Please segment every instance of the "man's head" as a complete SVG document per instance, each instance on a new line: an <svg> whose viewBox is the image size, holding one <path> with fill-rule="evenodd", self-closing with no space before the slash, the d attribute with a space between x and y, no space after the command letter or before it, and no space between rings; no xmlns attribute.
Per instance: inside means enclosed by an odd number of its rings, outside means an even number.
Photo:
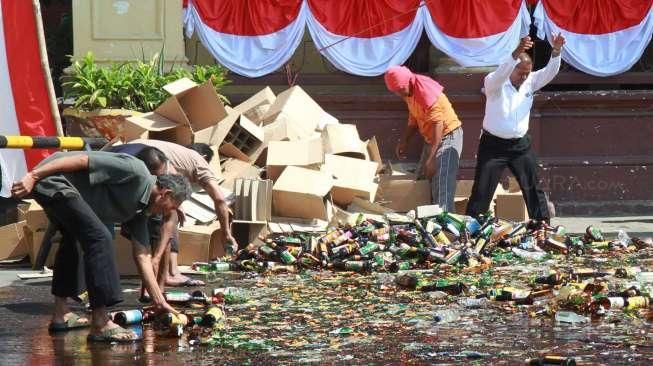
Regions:
<svg viewBox="0 0 653 366"><path fill-rule="evenodd" d="M165 174L157 176L157 182L151 193L149 209L151 214L162 214L164 215L178 208L182 202L190 198L192 192L189 181L184 177L180 175Z"/></svg>
<svg viewBox="0 0 653 366"><path fill-rule="evenodd" d="M411 81L415 76L412 71L406 67L402 66L391 66L386 72L384 76L385 82L388 89L390 91L401 97L406 97L411 95Z"/></svg>
<svg viewBox="0 0 653 366"><path fill-rule="evenodd" d="M186 147L195 151L201 155L208 163L210 163L214 155L213 151L208 144L204 143L194 143Z"/></svg>
<svg viewBox="0 0 653 366"><path fill-rule="evenodd" d="M511 83L516 87L520 87L523 82L527 79L533 68L533 64L531 59L529 55L525 53L521 53L518 57L519 62L512 72L510 76Z"/></svg>
<svg viewBox="0 0 653 366"><path fill-rule="evenodd" d="M168 160L162 151L157 148L148 146L143 148L140 152L135 155L136 157L144 162L151 174L156 175L166 174L166 164Z"/></svg>

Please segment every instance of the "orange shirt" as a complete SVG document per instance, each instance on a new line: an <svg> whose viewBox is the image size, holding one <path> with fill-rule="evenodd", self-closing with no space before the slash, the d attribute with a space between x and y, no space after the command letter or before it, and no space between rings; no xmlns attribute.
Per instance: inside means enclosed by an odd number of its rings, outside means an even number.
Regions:
<svg viewBox="0 0 653 366"><path fill-rule="evenodd" d="M443 123L443 137L462 125L451 104L444 93L439 95L438 99L427 109L422 108L416 101L413 96L403 97L406 102L409 112L408 126L417 126L426 143L432 144L433 134L435 124Z"/></svg>

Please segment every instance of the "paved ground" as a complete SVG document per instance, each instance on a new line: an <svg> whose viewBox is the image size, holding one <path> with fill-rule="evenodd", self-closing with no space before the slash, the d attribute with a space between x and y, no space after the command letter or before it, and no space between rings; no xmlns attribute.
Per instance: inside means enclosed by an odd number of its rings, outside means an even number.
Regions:
<svg viewBox="0 0 653 366"><path fill-rule="evenodd" d="M557 217L551 220L553 225L564 225L570 233L580 233L584 232L586 227L590 225L598 227L605 233L616 237L617 230L625 230L631 236L653 236L653 216L618 216L614 217Z"/></svg>

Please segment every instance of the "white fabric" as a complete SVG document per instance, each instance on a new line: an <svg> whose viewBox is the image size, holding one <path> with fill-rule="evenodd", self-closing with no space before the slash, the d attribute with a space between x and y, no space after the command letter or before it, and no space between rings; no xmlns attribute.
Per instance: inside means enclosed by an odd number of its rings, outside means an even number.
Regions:
<svg viewBox="0 0 653 366"><path fill-rule="evenodd" d="M184 16L184 22L186 29L186 36L190 38L196 30L201 42L217 60L221 65L238 74L249 77L259 77L273 72L279 69L291 58L301 41L305 31L306 14L308 7L306 2L302 3L301 8L296 19L284 28L277 32L259 36L247 36L235 35L218 32L203 23L192 2L189 3Z"/></svg>
<svg viewBox="0 0 653 366"><path fill-rule="evenodd" d="M578 70L597 76L609 76L625 72L631 68L641 57L652 38L653 30L653 7L640 24L623 30L611 33L598 35L579 34L567 31L559 27L549 18L543 5L539 3L536 8L534 14L535 23L538 29L538 38L543 39L550 38L552 34L562 33L566 42L562 50L562 58Z"/></svg>
<svg viewBox="0 0 653 366"><path fill-rule="evenodd" d="M11 83L10 80L6 50L2 13L0 10L0 90L2 90L0 97L0 135L20 135L20 131L15 108ZM27 170L25 155L23 149L0 149L0 162L1 178L0 197L11 197L11 187L13 182L21 178L26 174Z"/></svg>
<svg viewBox="0 0 653 366"><path fill-rule="evenodd" d="M375 76L383 74L390 66L403 64L408 58L416 47L422 34L424 14L424 6L417 11L416 16L412 23L403 30L388 35L371 38L348 37L331 33L317 21L309 9L306 19L309 31L317 49L332 45L321 52L334 66L340 70L356 75L365 76Z"/></svg>
<svg viewBox="0 0 653 366"><path fill-rule="evenodd" d="M494 71L486 76L484 80L484 90L486 97L485 115L483 122L483 128L493 135L507 139L523 137L527 133L529 126L530 112L533 101L533 94L551 81L559 71L561 59L560 56L551 59L545 68L530 73L519 89L514 88L509 77L519 60L515 60L511 57Z"/></svg>
<svg viewBox="0 0 653 366"><path fill-rule="evenodd" d="M445 53L459 64L466 67L488 66L500 64L505 58L507 54L511 53L519 42L520 39L528 34L531 21L530 15L524 1L522 3L519 12L512 25L504 32L485 37L475 38L458 38L449 36L442 32L436 25L427 9L424 7L419 10L425 12L424 19L425 30L429 38L434 46Z"/></svg>

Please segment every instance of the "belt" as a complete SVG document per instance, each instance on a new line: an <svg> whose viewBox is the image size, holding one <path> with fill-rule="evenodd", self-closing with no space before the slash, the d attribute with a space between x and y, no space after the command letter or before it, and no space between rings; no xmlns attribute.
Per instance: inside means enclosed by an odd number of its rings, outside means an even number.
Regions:
<svg viewBox="0 0 653 366"><path fill-rule="evenodd" d="M512 142L516 142L524 138L524 136L517 138L504 138L494 135L486 130L484 129L482 129L483 134L487 135L492 138Z"/></svg>

